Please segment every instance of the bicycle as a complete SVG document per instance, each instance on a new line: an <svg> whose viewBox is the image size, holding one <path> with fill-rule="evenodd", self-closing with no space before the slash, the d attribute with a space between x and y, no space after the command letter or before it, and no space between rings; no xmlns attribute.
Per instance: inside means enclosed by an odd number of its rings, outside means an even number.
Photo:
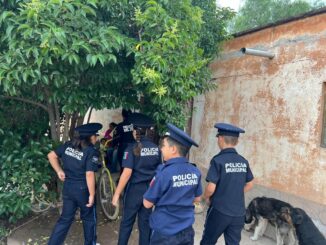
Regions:
<svg viewBox="0 0 326 245"><path fill-rule="evenodd" d="M33 190L32 189L31 196L31 210L35 213L41 213L46 211L50 209L50 208L54 208L62 206L63 205L59 202L57 203L53 201L54 198L47 195L49 192L47 187L46 184L43 184L41 188L43 190L42 191L37 193Z"/></svg>
<svg viewBox="0 0 326 245"><path fill-rule="evenodd" d="M98 182L99 190L97 193L102 210L105 215L108 219L112 221L117 219L119 214L119 205L115 207L111 204L116 187L115 183L109 170L106 165L105 158L106 148L109 142L106 142L105 147L100 149L101 157L101 162L102 166L99 177ZM47 194L49 193L47 186L43 184L40 191L36 194L36 191L32 190L31 197L31 210L35 213L41 213L46 211L52 208L61 208L63 202L53 202L54 199L49 197Z"/></svg>
<svg viewBox="0 0 326 245"><path fill-rule="evenodd" d="M116 185L109 170L106 165L105 158L106 151L106 147L104 147L100 149L101 157L101 162L102 166L99 179L99 199L101 207L105 215L108 219L112 221L117 219L119 214L119 205L115 206L112 205L112 200L116 187ZM107 141L105 145L109 144L108 143ZM107 140L110 141L112 140Z"/></svg>

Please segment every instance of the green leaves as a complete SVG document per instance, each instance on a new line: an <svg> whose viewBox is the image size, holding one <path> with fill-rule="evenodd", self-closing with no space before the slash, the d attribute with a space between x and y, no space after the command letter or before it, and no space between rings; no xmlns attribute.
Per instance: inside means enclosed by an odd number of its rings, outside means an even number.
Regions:
<svg viewBox="0 0 326 245"><path fill-rule="evenodd" d="M112 27L98 18L96 1L41 1L35 0L22 3L19 10L15 13L7 11L1 14L0 21L6 20L1 27L5 30L5 35L0 34L0 39L2 43L0 51L0 83L5 92L11 95L19 93L27 93L26 89L33 89L32 86L37 86L45 88L39 92L45 94L39 102L45 104L54 101L61 105L74 110L86 111L91 104L84 101L96 99L89 93L93 84L96 89L102 91L108 90L108 83L102 81L107 81L109 67L117 63L117 52L121 52L125 47L125 42L127 38L119 33L116 28ZM99 65L102 69L97 77L101 81L97 82L92 79L92 83L86 82L87 76L92 73L94 69L98 72ZM103 100L100 96L97 100Z"/></svg>
<svg viewBox="0 0 326 245"><path fill-rule="evenodd" d="M1 174L0 183L0 216L5 216L11 221L21 218L29 212L30 212L30 206L32 190L37 194L42 190L41 186L45 183L49 182L53 174L49 164L46 158L46 154L50 151L52 146L47 139L43 138L40 142L31 141L25 146L20 142L23 142L19 135L8 132L4 135L0 135L0 163L1 161L0 170Z"/></svg>
<svg viewBox="0 0 326 245"><path fill-rule="evenodd" d="M136 10L136 20L141 30L141 41L136 44L134 50L136 63L132 71L134 83L143 88L142 93L147 100L143 106L143 110L149 111L153 114L157 121L163 124L167 121L171 121L180 125L184 124L187 112L186 105L188 101L198 94L210 89L208 82L210 74L208 70L208 60L204 55L203 50L199 47L201 26L203 23L201 17L203 12L198 8L194 8L189 1L184 0L182 1L165 3L164 7L157 2L153 1L147 1L147 7L144 11Z"/></svg>
<svg viewBox="0 0 326 245"><path fill-rule="evenodd" d="M64 113L78 113L82 116L90 106L96 109L125 107L139 109L154 116L161 125L168 121L184 124L186 117L186 105L193 97L210 89L212 85L208 83L210 75L207 65L218 50L218 41L225 40L225 23L223 18L228 16L226 11L216 8L214 0L195 1L185 0L176 1L116 0L109 1L99 0L86 1L82 0L71 1L57 0L44 1L38 0L26 0L14 5L2 7L5 11L0 15L0 88L5 94L27 99L45 107L49 114L52 138L54 129L58 136Z"/></svg>
<svg viewBox="0 0 326 245"><path fill-rule="evenodd" d="M293 1L279 0L262 0L258 1L252 0L246 0L244 4L234 19L231 25L231 31L234 33L238 32L243 31L275 22L279 20L298 15L309 11L317 7L317 8L322 6L322 3L320 6L319 1L313 1L316 3L309 3L308 1L300 0Z"/></svg>

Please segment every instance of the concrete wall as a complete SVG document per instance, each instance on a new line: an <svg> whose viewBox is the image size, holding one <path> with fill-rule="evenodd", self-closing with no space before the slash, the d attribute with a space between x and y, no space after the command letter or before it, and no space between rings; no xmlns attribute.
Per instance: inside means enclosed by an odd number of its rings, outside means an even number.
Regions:
<svg viewBox="0 0 326 245"><path fill-rule="evenodd" d="M192 135L201 146L197 149L193 149L191 155L192 160L198 164L202 170L206 173L211 158L218 152L215 135L216 131L213 127L215 122L229 122L244 128L247 132L241 137L237 150L248 159L256 179L256 183L265 188L295 195L325 207L326 203L326 149L321 147L321 140L323 112L323 84L326 80L326 14L320 14L235 38L225 44L223 54L210 65L215 79L217 89L195 99L195 109L193 118ZM239 51L241 47L253 48L271 51L277 55L271 60L265 58L242 55Z"/></svg>

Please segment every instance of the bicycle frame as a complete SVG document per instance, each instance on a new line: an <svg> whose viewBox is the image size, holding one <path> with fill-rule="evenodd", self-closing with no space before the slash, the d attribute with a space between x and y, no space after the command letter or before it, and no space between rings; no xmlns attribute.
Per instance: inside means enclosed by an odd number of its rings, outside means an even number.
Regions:
<svg viewBox="0 0 326 245"><path fill-rule="evenodd" d="M112 177L110 170L107 168L105 158L106 150L106 146L105 149L101 148L100 155L101 153L101 158L102 170L101 170L98 182L99 182L99 191L96 193L99 193L100 204L105 215L109 220L116 220L118 216L119 212L119 205L115 207L111 203L113 195L115 191L115 183ZM113 213L110 212L114 209ZM109 186L106 185L108 184Z"/></svg>
<svg viewBox="0 0 326 245"><path fill-rule="evenodd" d="M101 155L102 161L101 160L102 168L101 172L105 172L103 171L107 172L107 175L108 173L110 184L109 182L111 190L113 193L114 191L113 184L114 184L110 170L107 168L105 160L105 152L101 151Z"/></svg>

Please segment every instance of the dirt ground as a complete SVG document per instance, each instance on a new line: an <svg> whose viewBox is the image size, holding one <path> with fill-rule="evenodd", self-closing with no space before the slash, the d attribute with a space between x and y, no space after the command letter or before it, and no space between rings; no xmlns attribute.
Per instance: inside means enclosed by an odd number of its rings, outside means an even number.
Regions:
<svg viewBox="0 0 326 245"><path fill-rule="evenodd" d="M8 245L46 245L55 223L59 216L59 210L55 209L41 215L26 225L13 232L8 239ZM98 209L98 225L97 229L98 237L98 242L102 245L116 245L117 243L120 219L114 222L110 222L104 218L102 211ZM65 243L67 245L83 245L83 233L82 222L77 220L74 223L70 229L68 236ZM265 237L256 242L250 240L249 238L252 234L249 232L243 231L241 245L268 245L277 244L272 240ZM203 230L205 218L205 212L200 214L196 214L196 220L194 226L195 232L195 245L199 244ZM138 232L137 225L135 225L128 245L138 245ZM224 244L222 236L218 242L219 245Z"/></svg>

